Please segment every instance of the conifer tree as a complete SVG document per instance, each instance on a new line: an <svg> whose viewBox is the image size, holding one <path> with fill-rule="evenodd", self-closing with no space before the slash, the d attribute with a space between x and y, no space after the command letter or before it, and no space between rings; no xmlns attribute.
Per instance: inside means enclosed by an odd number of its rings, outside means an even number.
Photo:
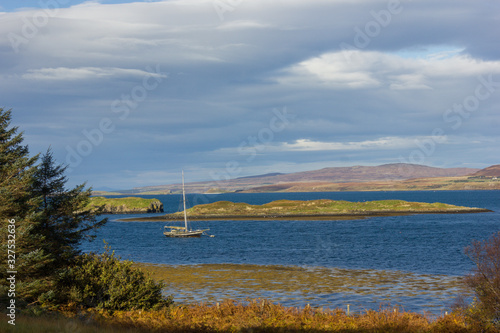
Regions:
<svg viewBox="0 0 500 333"><path fill-rule="evenodd" d="M22 133L17 134L17 127L10 128L11 112L0 109L0 190L1 248L0 261L1 277L0 288L2 292L0 298L8 294L4 292L7 287L6 274L8 270L16 270L16 297L20 302L29 303L56 304L65 291L63 287L70 282L64 280L70 265L74 263L79 253L78 246L83 239L92 238L92 232L104 224L106 220L97 221L98 211L91 212L85 209L90 199L91 189L85 189L85 183L69 190L64 187L67 180L64 174L66 167L56 165L50 149L41 159L41 163L37 166L38 155L30 159L28 148L22 145ZM15 221L15 249L16 261L14 267L7 267L8 227L9 221Z"/></svg>
<svg viewBox="0 0 500 333"><path fill-rule="evenodd" d="M97 220L100 211L86 209L91 197L91 188L85 189L85 183L70 189L66 188L65 166L57 165L49 147L37 166L38 156L29 157L28 147L22 145L22 133L17 133L18 127L10 127L11 113L0 108L0 304L7 304L10 300L10 283L7 279L7 271L17 271L15 282L15 294L16 308L21 309L30 304L51 308L70 303L79 307L95 306L113 310L158 307L167 306L172 303L172 299L163 297L162 292L163 284L155 282L141 271L131 269L131 263L123 263L113 255L81 255L78 246L84 240L94 238L93 232L106 223L107 219ZM15 263L9 266L8 258L8 249L15 251ZM10 232L9 224L15 225L14 233Z"/></svg>
<svg viewBox="0 0 500 333"><path fill-rule="evenodd" d="M9 128L11 120L11 111L0 108L0 218L4 224L7 219L21 219L29 214L29 191L33 174L35 170L34 164L36 163L38 156L30 158L27 146L22 146L22 133L16 134L19 128L15 127Z"/></svg>
<svg viewBox="0 0 500 333"><path fill-rule="evenodd" d="M38 199L36 208L35 222L32 231L33 236L42 241L37 243L37 247L40 253L49 254L40 270L42 280L46 279L49 283L45 284L45 290L31 289L36 292L36 303L49 307L65 302L69 290L73 281L67 278L71 273L71 266L75 264L80 253L78 247L83 240L94 238L93 232L106 223L107 219L97 220L100 210L94 211L86 209L91 197L91 188L85 189L85 184L79 185L71 189L65 187L67 179L64 174L66 166L57 165L50 149L42 156L41 161L33 175L31 190L32 196Z"/></svg>
<svg viewBox="0 0 500 333"><path fill-rule="evenodd" d="M98 222L97 217L101 211L92 211L85 209L90 200L91 188L85 189L85 183L69 190L65 188L67 179L64 174L67 167L56 164L50 147L42 157L35 173L32 188L32 195L40 199L40 206L36 208L40 213L37 217L36 233L45 237L45 242L41 245L47 253L51 253L54 259L54 269L65 267L73 263L76 256L80 253L78 246L82 240L95 238L92 232L106 223L106 218Z"/></svg>
<svg viewBox="0 0 500 333"><path fill-rule="evenodd" d="M9 288L7 282L7 271L23 272L16 275L16 289L15 294L17 298L23 298L22 294L29 294L28 290L38 289L45 282L39 281L33 285L32 280L38 278L36 266L45 264L50 260L47 255L37 249L33 241L37 237L32 234L35 223L36 213L34 209L37 200L31 196L31 186L36 169L35 164L39 156L29 157L28 147L23 145L22 133L17 133L18 127L10 127L11 119L11 111L0 108L0 241L0 300L3 305ZM15 225L9 229L7 225ZM7 261L11 258L15 261Z"/></svg>

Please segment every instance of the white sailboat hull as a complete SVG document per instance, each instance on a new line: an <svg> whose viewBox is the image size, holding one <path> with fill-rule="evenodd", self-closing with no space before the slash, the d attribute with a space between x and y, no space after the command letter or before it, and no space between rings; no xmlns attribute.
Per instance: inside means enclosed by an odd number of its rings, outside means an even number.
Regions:
<svg viewBox="0 0 500 333"><path fill-rule="evenodd" d="M194 230L184 231L186 230L181 231L177 230L165 231L164 234L167 237L201 237L204 233L204 232L208 230L208 229L204 230Z"/></svg>

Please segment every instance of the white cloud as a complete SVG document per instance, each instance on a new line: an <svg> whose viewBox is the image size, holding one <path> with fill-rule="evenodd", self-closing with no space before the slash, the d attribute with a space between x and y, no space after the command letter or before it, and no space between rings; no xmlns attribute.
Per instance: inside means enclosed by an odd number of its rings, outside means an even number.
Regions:
<svg viewBox="0 0 500 333"><path fill-rule="evenodd" d="M404 74L389 76L389 80L393 82L389 84L390 89L397 90L425 89L433 89L429 85L429 81L424 74L420 73L416 73L412 74Z"/></svg>
<svg viewBox="0 0 500 333"><path fill-rule="evenodd" d="M259 29L272 27L271 25L255 21L247 20L234 20L236 21L232 21L225 23L224 23L218 27L217 28L217 29L224 30L233 30L254 29Z"/></svg>
<svg viewBox="0 0 500 333"><path fill-rule="evenodd" d="M398 137L383 137L371 140L357 141L321 141L306 139L298 139L292 142L277 142L252 146L244 145L238 148L221 148L214 152L221 154L240 154L244 155L248 152L276 153L281 152L308 152L331 151L375 150L392 150L399 149L414 148L416 143L431 140L436 142L436 137L432 136L420 136ZM446 135L439 138L439 143L443 144L448 141Z"/></svg>
<svg viewBox="0 0 500 333"><path fill-rule="evenodd" d="M350 89L385 87L398 90L409 90L432 89L433 85L441 80L447 81L451 78L462 78L491 73L500 73L500 61L485 61L454 53L438 54L433 54L425 58L410 58L396 54L368 51L347 51L327 53L306 60L291 66L284 71L284 75L275 78L280 84L308 86L312 85L333 88L352 88Z"/></svg>
<svg viewBox="0 0 500 333"><path fill-rule="evenodd" d="M81 80L98 78L125 77L142 77L147 76L165 78L165 74L152 73L141 70L134 69L114 68L103 68L89 67L73 68L59 67L57 68L45 68L28 70L28 72L22 76L24 79L31 80Z"/></svg>
<svg viewBox="0 0 500 333"><path fill-rule="evenodd" d="M397 149L406 148L414 146L416 140L423 140L429 138L421 137L417 138L411 137L384 137L373 140L342 142L331 142L315 141L307 139L299 139L292 143L282 143L273 148L279 151L324 151L347 150L387 149Z"/></svg>

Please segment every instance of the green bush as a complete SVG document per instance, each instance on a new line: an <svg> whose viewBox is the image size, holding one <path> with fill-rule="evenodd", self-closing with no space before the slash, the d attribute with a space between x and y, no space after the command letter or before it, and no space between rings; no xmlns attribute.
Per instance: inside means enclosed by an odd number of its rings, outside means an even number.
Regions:
<svg viewBox="0 0 500 333"><path fill-rule="evenodd" d="M138 268L132 268L132 261L123 261L106 247L106 252L102 254L85 254L79 257L77 264L72 268L64 279L70 288L69 295L69 301L77 304L82 307L112 310L156 309L168 306L173 303L171 296L167 297L162 296L163 282L156 282L148 275Z"/></svg>

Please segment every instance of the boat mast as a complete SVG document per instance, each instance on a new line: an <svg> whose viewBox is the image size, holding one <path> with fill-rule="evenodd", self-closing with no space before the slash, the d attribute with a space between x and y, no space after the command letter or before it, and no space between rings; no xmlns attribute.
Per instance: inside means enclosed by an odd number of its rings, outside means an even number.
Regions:
<svg viewBox="0 0 500 333"><path fill-rule="evenodd" d="M187 220L186 203L185 193L184 182L184 173L182 169L182 184L183 202L184 214L184 218L185 228L187 232L188 230Z"/></svg>

